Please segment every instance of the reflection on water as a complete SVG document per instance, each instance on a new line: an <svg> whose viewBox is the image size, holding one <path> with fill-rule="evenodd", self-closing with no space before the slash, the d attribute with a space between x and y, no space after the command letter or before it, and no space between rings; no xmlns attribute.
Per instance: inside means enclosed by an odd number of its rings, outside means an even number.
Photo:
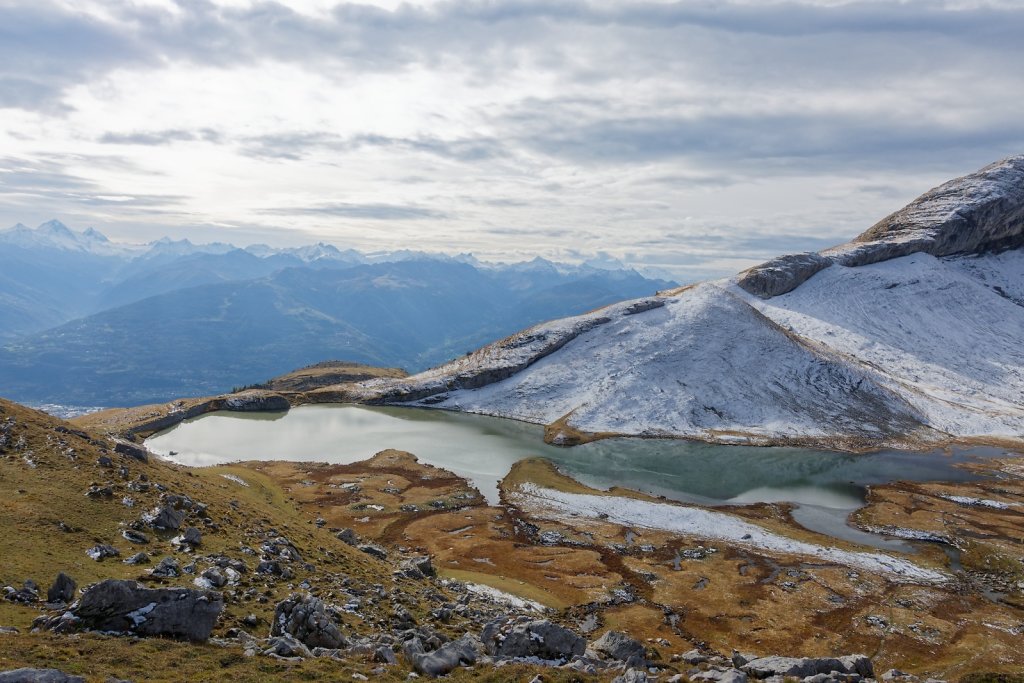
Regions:
<svg viewBox="0 0 1024 683"><path fill-rule="evenodd" d="M671 439L611 439L567 449L544 444L539 426L504 419L423 409L340 405L312 405L277 414L215 413L190 420L146 441L150 449L186 465L199 466L242 460L301 460L341 463L356 462L389 447L414 453L422 461L450 470L470 480L492 503L497 501L497 484L515 462L526 457L543 456L580 481L599 488L622 486L689 502L720 504L790 501L809 507L802 516L812 526L829 526L834 536L847 512L863 504L863 486L894 481L966 480L972 475L955 465L968 459L998 453L993 449L970 449L954 452L915 453L895 451L856 455L806 449L716 445ZM810 509L831 512L810 514Z"/></svg>

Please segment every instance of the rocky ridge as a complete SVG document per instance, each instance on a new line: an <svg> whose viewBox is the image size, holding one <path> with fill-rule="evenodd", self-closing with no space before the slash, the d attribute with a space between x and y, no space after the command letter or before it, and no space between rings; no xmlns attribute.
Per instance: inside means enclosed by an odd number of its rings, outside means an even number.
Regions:
<svg viewBox="0 0 1024 683"><path fill-rule="evenodd" d="M765 298L781 295L797 288L817 272L834 264L850 267L857 267L923 252L937 257L1002 251L1024 246L1024 155L1003 159L967 176L952 180L923 194L907 206L883 219L852 241L820 252L783 256L745 271L737 277L737 284L749 293Z"/></svg>

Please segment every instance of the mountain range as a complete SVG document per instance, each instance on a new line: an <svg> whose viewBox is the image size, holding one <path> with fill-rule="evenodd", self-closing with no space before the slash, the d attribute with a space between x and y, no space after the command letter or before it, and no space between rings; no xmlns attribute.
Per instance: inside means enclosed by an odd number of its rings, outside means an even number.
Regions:
<svg viewBox="0 0 1024 683"><path fill-rule="evenodd" d="M1024 156L1017 155L931 190L848 243L820 252L783 256L728 278L702 283L536 326L439 367L408 378L367 381L348 391L349 399L377 403L404 403L508 417L546 425L549 440L568 444L604 435L673 436L725 443L812 445L846 449L923 446L958 441L1021 445L1024 437Z"/></svg>
<svg viewBox="0 0 1024 683"><path fill-rule="evenodd" d="M225 391L234 386L260 382L294 368L329 358L421 370L540 321L577 313L676 285L672 281L649 278L618 264L566 265L541 259L511 264L481 263L470 255L449 256L410 251L368 255L322 243L294 249L256 245L241 249L225 243L197 245L185 240L162 239L147 245L121 245L108 240L96 230L74 231L55 220L31 229L20 224L0 233L0 381L3 395L23 402L91 405L129 405Z"/></svg>

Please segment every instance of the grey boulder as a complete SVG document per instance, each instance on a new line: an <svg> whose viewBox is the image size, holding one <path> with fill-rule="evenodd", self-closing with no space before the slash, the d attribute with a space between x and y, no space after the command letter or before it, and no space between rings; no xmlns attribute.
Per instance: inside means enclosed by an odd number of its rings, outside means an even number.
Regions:
<svg viewBox="0 0 1024 683"><path fill-rule="evenodd" d="M142 515L142 521L154 528L160 530L177 531L187 515L187 511L176 509L173 505L165 504L155 508L148 512Z"/></svg>
<svg viewBox="0 0 1024 683"><path fill-rule="evenodd" d="M85 683L85 678L68 674L56 669L21 668L14 670L0 672L0 683Z"/></svg>
<svg viewBox="0 0 1024 683"><path fill-rule="evenodd" d="M864 677L873 677L873 667L869 658L863 655L849 655L841 658L800 658L773 656L755 659L742 667L743 671L756 678L766 678L772 676L790 676L804 678L821 674L829 674L834 671L846 674L858 674Z"/></svg>
<svg viewBox="0 0 1024 683"><path fill-rule="evenodd" d="M595 651L610 659L642 666L646 659L646 653L643 645L624 633L616 631L608 631L589 647Z"/></svg>
<svg viewBox="0 0 1024 683"><path fill-rule="evenodd" d="M60 572L52 585L47 592L47 601L53 603L68 603L73 600L77 584L71 577L62 572Z"/></svg>
<svg viewBox="0 0 1024 683"><path fill-rule="evenodd" d="M86 553L89 557L98 562L110 557L115 557L120 555L119 551L113 546L106 544L100 544L87 550Z"/></svg>
<svg viewBox="0 0 1024 683"><path fill-rule="evenodd" d="M404 653L416 672L427 676L436 677L447 674L459 666L465 664L469 665L476 662L478 655L475 639L467 634L456 640L448 643L431 652L424 652L422 644L419 638L415 638L405 645Z"/></svg>
<svg viewBox="0 0 1024 683"><path fill-rule="evenodd" d="M302 643L293 637L288 635L273 637L268 640L268 645L271 646L262 652L266 656L275 656L285 658L291 658L298 657L307 658L312 656L311 651Z"/></svg>
<svg viewBox="0 0 1024 683"><path fill-rule="evenodd" d="M271 636L291 635L308 647L337 648L346 646L348 642L336 624L333 611L320 599L308 594L294 593L276 606L275 613L271 628Z"/></svg>
<svg viewBox="0 0 1024 683"><path fill-rule="evenodd" d="M571 631L545 619L514 625L509 632L501 633L500 624L492 622L485 627L481 637L485 647L492 656L517 658L526 657L536 657L548 660L561 660L584 654L587 640Z"/></svg>
<svg viewBox="0 0 1024 683"><path fill-rule="evenodd" d="M361 551L374 557L383 560L387 560L387 551L380 546L373 544L363 544L356 547Z"/></svg>
<svg viewBox="0 0 1024 683"><path fill-rule="evenodd" d="M403 560L399 566L398 573L404 577L416 580L421 580L427 577L432 577L436 574L429 556L421 556Z"/></svg>
<svg viewBox="0 0 1024 683"><path fill-rule="evenodd" d="M180 588L149 589L133 581L109 579L93 585L83 591L82 597L65 614L50 618L43 618L42 625L59 632L75 630L91 630L120 633L129 633L142 636L157 636L194 641L204 641L208 639L224 604L221 593Z"/></svg>
<svg viewBox="0 0 1024 683"><path fill-rule="evenodd" d="M343 542L351 546L355 546L359 540L353 529L350 528L346 528L337 533L336 537Z"/></svg>

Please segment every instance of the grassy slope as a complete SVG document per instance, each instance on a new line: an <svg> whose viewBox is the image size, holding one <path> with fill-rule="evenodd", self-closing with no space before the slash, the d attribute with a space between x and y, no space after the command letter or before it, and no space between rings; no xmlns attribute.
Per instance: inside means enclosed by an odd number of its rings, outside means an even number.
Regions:
<svg viewBox="0 0 1024 683"><path fill-rule="evenodd" d="M159 493L127 492L116 468L128 466L130 481L145 473L149 480L208 504L209 514L221 528L203 531L203 545L196 555L221 553L244 560L252 570L257 559L239 552L240 544L258 546L257 529L274 529L291 540L316 571L306 572L298 562L292 565L297 577L291 582L280 581L265 588L266 601L230 599L213 635L221 635L251 612L260 618L260 626L247 630L263 638L275 605L305 578L313 583L314 591L330 599L342 577L348 577L357 585L383 584L388 591L406 595L413 613L423 614L428 606L422 595L427 585L396 584L391 565L376 561L336 540L327 530L318 529L282 489L268 477L247 467L225 467L191 470L151 459L147 464L112 452L111 443L102 437L84 438L57 430L69 424L0 399L0 422L14 420L7 446L0 449L0 538L5 539L0 568L0 584L19 587L27 579L34 579L44 592L60 570L70 574L81 587L104 578L142 578L147 568L126 566L116 558L95 563L84 551L97 543L109 543L120 549L122 559L141 550L159 553L154 560L173 553L167 537L154 539L148 546L133 547L120 536L120 526L156 504ZM102 682L108 675L140 681L203 681L330 680L349 679L352 671L369 675L375 665L362 657L343 662L312 659L298 664L242 656L241 648L190 644L164 640L109 637L92 634L69 636L28 633L32 621L43 611L0 600L0 625L20 628L20 635L0 634L0 670L29 666L52 666ZM454 680L504 680L533 677L526 668L517 667L484 672L457 671ZM380 630L377 622L387 615L366 609L367 622L346 615L345 633L356 634ZM83 494L92 483L113 484L116 493L112 499L92 500ZM374 680L404 680L409 668L401 665ZM104 452L114 460L115 468L101 468L96 461ZM186 574L165 584L189 586L192 576ZM132 495L137 501L132 509L121 504L122 495ZM220 475L235 474L250 484L244 487ZM547 680L569 680L569 676L545 674ZM176 555L183 566L189 562L188 556ZM61 532L60 521L74 530ZM452 624L452 635L458 635L458 624Z"/></svg>

